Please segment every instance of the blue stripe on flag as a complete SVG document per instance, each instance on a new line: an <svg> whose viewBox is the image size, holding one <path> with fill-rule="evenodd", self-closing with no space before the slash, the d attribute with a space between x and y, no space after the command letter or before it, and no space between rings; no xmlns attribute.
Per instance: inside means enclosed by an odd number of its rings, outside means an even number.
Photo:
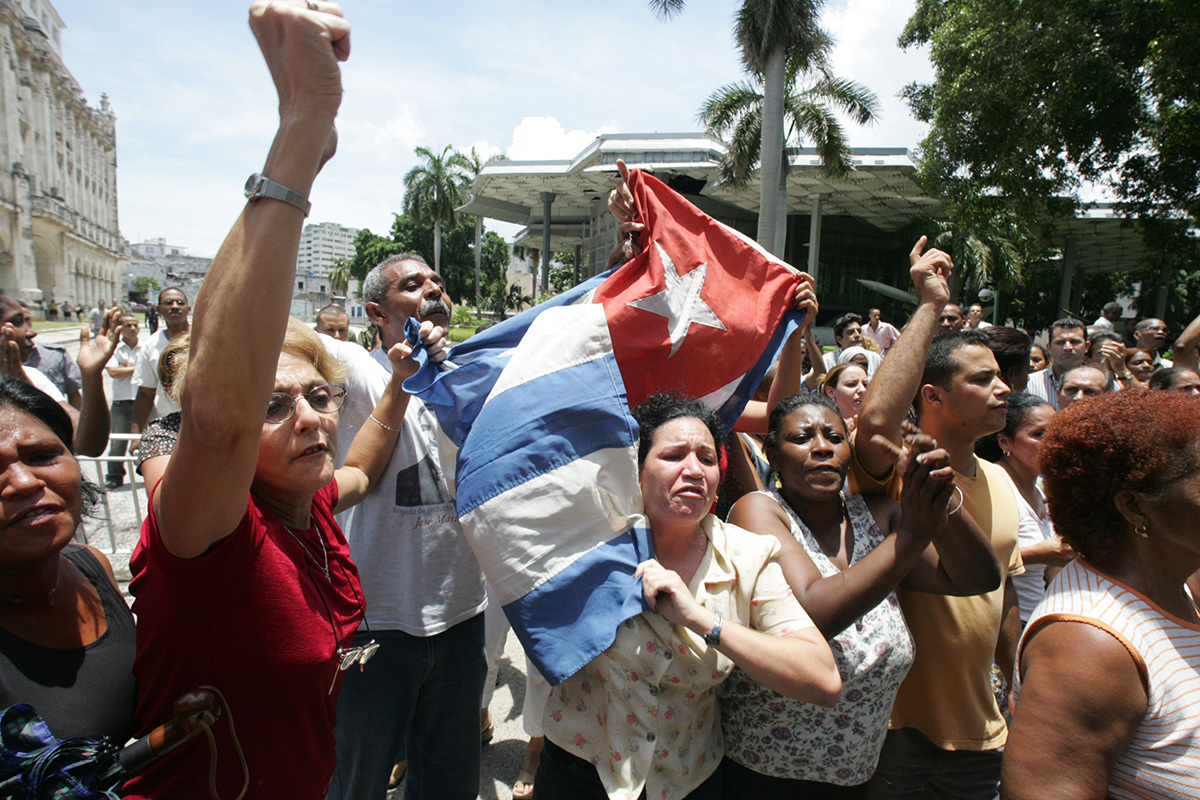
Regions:
<svg viewBox="0 0 1200 800"><path fill-rule="evenodd" d="M590 551L522 598L504 606L504 611L531 661L553 686L567 679L613 643L619 623L647 610L640 581L632 576L638 564L654 556L649 529L632 528Z"/></svg>
<svg viewBox="0 0 1200 800"><path fill-rule="evenodd" d="M479 413L477 432L467 436L467 445L459 452L457 509L460 517L506 490L600 449L635 446L639 430L629 411L616 359L611 353L606 356L562 369L532 380L494 396Z"/></svg>
<svg viewBox="0 0 1200 800"><path fill-rule="evenodd" d="M785 314L759 359L753 367L746 372L733 395L719 408L715 409L726 431L732 430L733 425L743 412L747 403L757 389L766 373L778 357L783 346L792 332L798 327L805 314L792 309Z"/></svg>
<svg viewBox="0 0 1200 800"><path fill-rule="evenodd" d="M534 320L547 309L574 303L601 284L614 270L609 270L555 297L495 325L452 348L448 359L458 368L449 373L429 360L424 348L415 348L414 357L420 366L417 373L405 380L404 391L418 396L434 411L446 435L460 448L508 359L510 351L518 345ZM417 342L419 326L415 318L410 318L405 324L405 333L410 343Z"/></svg>

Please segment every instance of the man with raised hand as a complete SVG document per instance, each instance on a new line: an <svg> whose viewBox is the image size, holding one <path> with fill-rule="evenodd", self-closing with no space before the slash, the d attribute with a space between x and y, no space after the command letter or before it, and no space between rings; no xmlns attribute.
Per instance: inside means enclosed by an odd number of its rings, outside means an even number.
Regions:
<svg viewBox="0 0 1200 800"><path fill-rule="evenodd" d="M973 456L974 440L1004 427L1007 391L984 333L952 331L937 335L948 307L951 258L941 250L924 251L924 236L910 253L911 274L919 305L871 384L863 402L854 441L851 482L858 490L899 496L901 485L896 467L906 418L916 397L921 428L950 453L962 499L952 515L979 527L992 540L1001 577L1023 572L1017 547L1017 508L1015 491L1003 471ZM901 590L897 592L917 645L917 658L897 697L888 739L870 791L871 798L920 797L925 788L939 786L953 797L994 797L999 777L1000 751L1005 735L1004 720L991 693L990 669L993 659L1012 661L1005 653L1016 641L1016 596L1010 581L998 581L996 590L970 598L939 597ZM941 777L949 773L964 773L968 783L950 786ZM1001 620L1009 625L1001 638Z"/></svg>
<svg viewBox="0 0 1200 800"><path fill-rule="evenodd" d="M1049 403L1057 409L1059 408L1058 394L1062 384L1062 380L1066 373L1082 364L1087 351L1086 329L1082 322L1071 318L1064 318L1054 322L1051 326L1049 347L1050 365L1046 368L1030 375L1027 388L1028 392Z"/></svg>

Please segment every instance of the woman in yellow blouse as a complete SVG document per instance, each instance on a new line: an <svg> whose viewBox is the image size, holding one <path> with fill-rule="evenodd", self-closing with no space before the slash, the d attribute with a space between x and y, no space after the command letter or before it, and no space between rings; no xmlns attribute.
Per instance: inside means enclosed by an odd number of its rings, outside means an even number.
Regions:
<svg viewBox="0 0 1200 800"><path fill-rule="evenodd" d="M611 647L552 692L545 718L546 743L535 782L534 799L639 798L671 799L719 797L720 785L715 773L723 755L715 688L736 665L783 695L826 706L836 703L842 685L829 647L793 596L777 562L778 541L725 524L709 513L720 481L718 446L725 436L715 415L701 403L659 394L633 411L640 427L639 455L640 484L656 557L638 566L649 610L621 624Z"/></svg>

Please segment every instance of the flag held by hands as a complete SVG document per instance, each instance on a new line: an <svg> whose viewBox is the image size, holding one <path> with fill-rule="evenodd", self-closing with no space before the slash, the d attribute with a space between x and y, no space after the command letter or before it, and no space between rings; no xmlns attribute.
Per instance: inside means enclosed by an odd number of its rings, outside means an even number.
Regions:
<svg viewBox="0 0 1200 800"><path fill-rule="evenodd" d="M552 684L560 683L609 646L619 623L645 609L634 567L654 554L638 482L638 427L629 410L657 391L672 391L699 398L718 411L727 427L738 417L800 317L791 307L799 273L741 234L707 216L653 176L634 170L628 179L640 220L642 253L630 261L455 346L445 367L427 363L404 386L433 408L445 433L458 445L457 508L465 534L530 659Z"/></svg>

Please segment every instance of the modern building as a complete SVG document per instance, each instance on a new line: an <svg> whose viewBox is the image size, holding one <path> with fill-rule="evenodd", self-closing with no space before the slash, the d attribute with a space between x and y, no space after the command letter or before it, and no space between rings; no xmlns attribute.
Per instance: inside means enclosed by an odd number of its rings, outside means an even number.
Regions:
<svg viewBox="0 0 1200 800"><path fill-rule="evenodd" d="M117 208L115 117L105 95L98 109L90 107L63 60L61 34L64 24L49 0L0 0L0 42L6 57L0 61L0 160L12 179L0 181L0 287L24 300L37 313L50 300L91 305L98 300L114 297L126 281L126 268Z"/></svg>
<svg viewBox="0 0 1200 800"><path fill-rule="evenodd" d="M757 176L741 189L720 182L717 169L726 144L699 133L609 134L598 137L572 160L487 162L472 185L465 212L525 226L513 243L554 252L574 252L582 279L601 272L616 241L616 223L607 209L607 196L618 180L616 161L651 172L707 214L752 237L756 234L759 191ZM823 321L849 310L861 312L872 306L883 306L887 318L901 318L899 302L866 285L864 281L909 289L908 254L916 237L912 226L943 216L939 200L928 195L916 179L918 166L906 148L856 148L853 153L854 170L843 181L824 176L817 153L811 148L788 148L786 243L782 258L816 277ZM1070 305L1074 275L1084 272L1137 268L1144 251L1138 234L1106 207L1096 207L1060 225L1063 260L1063 306Z"/></svg>
<svg viewBox="0 0 1200 800"><path fill-rule="evenodd" d="M164 237L158 237L135 244L131 244L127 247L131 252L139 256L152 259L163 258L170 256L185 256L188 248L169 244Z"/></svg>
<svg viewBox="0 0 1200 800"><path fill-rule="evenodd" d="M354 241L360 230L329 222L304 225L299 248L297 263L297 276L327 276L338 259L350 260L355 256Z"/></svg>

